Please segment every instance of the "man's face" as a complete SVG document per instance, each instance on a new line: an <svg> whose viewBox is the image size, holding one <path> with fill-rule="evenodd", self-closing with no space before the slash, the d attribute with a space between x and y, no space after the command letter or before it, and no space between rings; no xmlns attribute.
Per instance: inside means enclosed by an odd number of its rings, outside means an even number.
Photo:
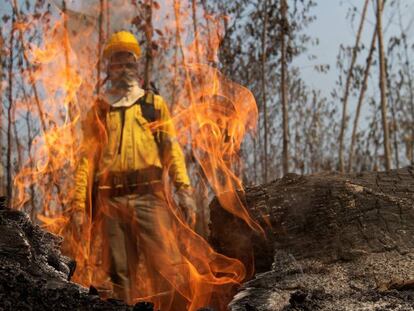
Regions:
<svg viewBox="0 0 414 311"><path fill-rule="evenodd" d="M132 80L138 80L138 64L136 59L134 55L128 52L118 52L113 54L110 58L108 65L108 70L109 78L111 82L112 86L119 88L124 88L129 86Z"/></svg>

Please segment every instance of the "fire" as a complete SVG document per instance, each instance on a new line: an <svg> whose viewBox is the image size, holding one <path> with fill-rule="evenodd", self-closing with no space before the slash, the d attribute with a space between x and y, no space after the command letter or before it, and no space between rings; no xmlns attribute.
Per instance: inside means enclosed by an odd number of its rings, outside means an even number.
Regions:
<svg viewBox="0 0 414 311"><path fill-rule="evenodd" d="M36 217L47 229L64 237L64 251L77 261L77 268L73 280L86 286L92 285L101 290L111 288L106 250L107 240L103 231L104 213L88 210L88 222L80 229L73 225L73 175L79 161L79 155L86 148L93 149L99 146L81 145L81 121L96 99L96 89L103 84L98 68L98 20L89 15L75 17L73 10L65 14L61 13L51 28L38 23L17 27L23 33L34 27L40 29L43 36L40 46L25 42L25 52L30 62L22 76L36 90L37 98L31 98L25 101L28 110L36 114L41 131L34 141L27 162L14 179L15 187L14 205L27 210L37 205ZM244 190L242 184L234 169L241 161L238 154L244 137L250 131L254 131L258 115L255 100L250 91L226 78L209 63L214 58L220 39L219 28L211 18L208 27L194 36L192 44L184 44L180 39L175 42L176 49L181 51L182 63L171 61L163 70L167 73L175 72L174 76L166 75L174 84L173 120L181 146L187 146L196 162L191 171L202 181L206 181L225 209L244 220L254 230L262 232L260 226L250 217L238 194ZM157 308L162 306L164 310L174 310L175 293L182 297L188 311L213 304L220 309L225 309L231 292L249 273L240 261L216 253L203 237L188 227L177 215L172 191L169 187L166 191L170 210L175 215L176 223L172 228L159 227L160 234L169 248L177 250L182 258L178 266L163 252L155 248L150 250L151 257L158 262L158 276L151 275L145 268L142 257L136 264L131 291L132 295L130 303L145 300L154 302ZM190 15L183 13L184 1L174 1L157 11L154 21L168 28L173 25L184 35ZM131 4L113 1L107 8L111 13L131 12ZM169 23L160 16L170 10L177 17ZM31 202L32 193L36 193L38 202ZM151 126L155 128L163 125L156 121ZM210 42L205 47L196 42ZM69 22L75 20L78 30ZM112 21L122 17L109 16ZM92 9L95 13L99 11L99 6ZM124 9L111 11L113 7ZM139 229L132 227L133 232Z"/></svg>

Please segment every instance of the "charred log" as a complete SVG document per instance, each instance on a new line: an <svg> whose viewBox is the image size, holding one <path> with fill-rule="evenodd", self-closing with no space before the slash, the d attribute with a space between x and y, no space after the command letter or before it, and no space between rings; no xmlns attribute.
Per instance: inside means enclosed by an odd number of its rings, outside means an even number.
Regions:
<svg viewBox="0 0 414 311"><path fill-rule="evenodd" d="M248 229L242 222L220 208L216 200L211 204L211 240L219 252L239 258L248 265L254 261L256 270L261 273L244 285L231 304L231 310L361 310L365 308L371 310L414 310L414 259L414 167L386 172L369 172L349 175L325 174L302 176L291 174L268 184L248 189L245 194L246 203L253 218L260 222L266 232L266 239Z"/></svg>
<svg viewBox="0 0 414 311"><path fill-rule="evenodd" d="M103 310L107 311L114 310L154 311L153 303L145 302L140 302L131 307L120 300L110 299L104 300L100 299L98 291L92 285L89 289L69 281L76 267L75 261L61 254L62 238L43 230L38 226L33 224L25 213L15 210L6 208L7 203L5 197L0 197L0 310ZM208 308L203 308L198 311L215 311Z"/></svg>
<svg viewBox="0 0 414 311"><path fill-rule="evenodd" d="M99 298L96 291L87 289L69 281L76 265L74 261L60 253L62 238L45 231L38 226L32 224L28 216L22 212L6 208L5 198L0 198L0 310L149 310L153 310L151 305L141 304L134 306L128 306L121 301L113 300L104 301Z"/></svg>

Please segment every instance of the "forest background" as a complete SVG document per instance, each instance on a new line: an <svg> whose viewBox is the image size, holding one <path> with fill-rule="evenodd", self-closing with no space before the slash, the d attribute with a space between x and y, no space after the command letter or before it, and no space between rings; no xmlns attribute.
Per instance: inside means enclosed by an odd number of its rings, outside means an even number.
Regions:
<svg viewBox="0 0 414 311"><path fill-rule="evenodd" d="M103 16L113 16L111 1L96 1L96 14L85 14L96 18L97 50L101 49L104 41L117 28L127 28L135 32L143 46L145 65L143 73L148 81L153 81L174 112L178 89L187 83L179 78L188 64L199 56L199 61L217 69L226 77L250 90L256 99L258 118L256 131L244 139L238 155L239 160L232 166L244 185L265 183L289 173L308 174L330 171L357 172L368 170L386 170L414 164L414 5L411 0L249 0L127 1L129 18L122 26L103 22ZM59 15L77 1L34 1L0 0L1 73L0 104L1 190L12 199L17 177L27 170L35 171L44 159L40 147L41 137L51 128L60 127L56 117L41 105L46 95L36 78L41 64L32 61L33 46L42 46L46 42L45 29L52 29ZM71 184L71 177L63 184L50 172L66 170L66 177L76 165L76 153L72 163L46 169L44 185L54 186L58 197L61 188ZM43 201L37 189L37 176L32 173L25 190L31 199L26 202L33 218ZM191 41L193 58L187 56L185 46ZM162 23L155 16L161 12L167 17ZM186 155L192 164L191 148L187 146ZM173 73L164 63L174 64ZM60 117L64 120L69 117L61 112ZM64 27L71 28L70 19ZM84 13L90 9L82 7ZM68 51L67 63L71 55Z"/></svg>

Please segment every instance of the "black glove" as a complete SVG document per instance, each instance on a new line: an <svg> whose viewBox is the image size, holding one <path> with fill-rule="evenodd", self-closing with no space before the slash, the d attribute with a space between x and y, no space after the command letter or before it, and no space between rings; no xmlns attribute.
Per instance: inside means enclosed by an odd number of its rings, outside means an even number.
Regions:
<svg viewBox="0 0 414 311"><path fill-rule="evenodd" d="M197 208L196 203L194 199L194 191L190 186L184 185L179 188L177 192L178 204L179 206L184 219L191 228L193 229L195 228L196 220L196 216Z"/></svg>

